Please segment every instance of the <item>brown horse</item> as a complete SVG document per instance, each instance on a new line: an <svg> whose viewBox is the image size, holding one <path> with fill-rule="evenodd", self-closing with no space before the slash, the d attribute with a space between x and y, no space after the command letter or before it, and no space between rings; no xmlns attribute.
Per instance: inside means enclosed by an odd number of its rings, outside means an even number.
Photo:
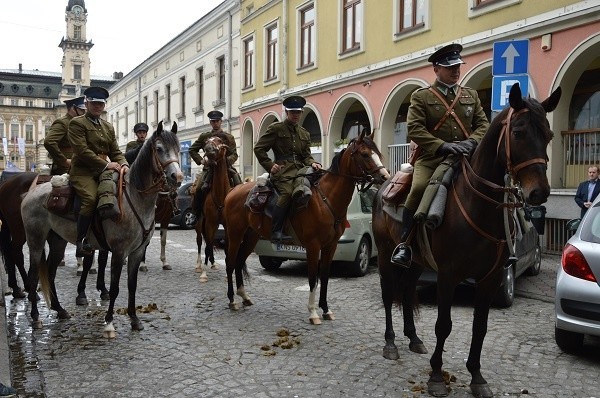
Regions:
<svg viewBox="0 0 600 398"><path fill-rule="evenodd" d="M232 188L229 180L227 160L227 146L219 136L213 136L207 140L204 150L209 162L213 163L212 168L213 177L210 183L210 188L204 199L202 214L198 219L195 225L196 237L198 249L198 254L196 266L196 272L200 273L199 282L207 282L208 278L205 267L211 262L211 268L216 269L214 255L215 237L219 224L225 225L223 214L224 203L226 195L230 192ZM201 247L203 238L205 243L205 258L204 267L202 266L201 255Z"/></svg>
<svg viewBox="0 0 600 398"><path fill-rule="evenodd" d="M331 166L312 189L313 195L305 208L291 213L290 221L299 243L306 248L310 291L308 305L310 314L309 319L312 324L321 324L321 319L317 313L316 298L317 277L321 284L319 303L324 319L333 320L334 316L327 303L327 289L331 262L341 235L345 227L347 209L356 185L371 183L376 179L381 181L390 176L381 163L381 155L371 136L363 133L349 143L348 147L335 156ZM227 272L229 308L236 311L239 305L235 304L232 274L235 269L237 294L241 296L245 306L253 304L246 292L243 283L243 275L247 273L245 261L254 248L260 236L271 238L271 220L262 213L254 213L244 206L247 196L255 183L248 183L235 187L226 197L224 210L227 240L226 267Z"/></svg>
<svg viewBox="0 0 600 398"><path fill-rule="evenodd" d="M437 289L438 315L435 328L437 344L430 360L432 372L428 382L429 393L434 396L446 396L449 392L442 375L442 357L445 341L451 331L451 305L456 286L469 277L476 281L471 347L466 365L472 377L470 388L475 397L492 397L493 393L480 372L481 351L487 328L489 309L493 298L501 283L504 267L511 267L511 234L514 230L512 215L516 207L524 205L538 205L546 201L550 193L547 177L547 147L553 135L545 114L556 109L561 93L560 87L541 103L534 99L522 98L519 86L514 84L509 95L510 107L502 111L492 122L488 131L475 151L469 164L464 158L449 187L443 221L439 227L432 230L418 225L418 242L413 242L413 264L408 270L392 264L390 258L400 236L401 224L385 212L381 195L387 184L383 185L373 203L373 229L379 253L378 258L382 295L386 318L384 357L388 359L399 359L398 350L395 344L391 309L393 300L404 306L404 333L410 340L410 350L425 353L425 348L417 336L412 314L414 304L412 298L418 278L424 266L438 270Z"/></svg>

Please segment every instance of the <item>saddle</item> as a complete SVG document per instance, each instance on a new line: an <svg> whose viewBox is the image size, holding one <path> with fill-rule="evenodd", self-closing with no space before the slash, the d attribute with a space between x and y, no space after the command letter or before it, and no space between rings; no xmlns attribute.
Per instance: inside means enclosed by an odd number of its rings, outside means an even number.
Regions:
<svg viewBox="0 0 600 398"><path fill-rule="evenodd" d="M405 200L407 195L410 190L412 184L413 170L412 166L408 163L402 165L400 170L393 176L388 186L383 190L382 195L383 200L388 204L398 206Z"/></svg>
<svg viewBox="0 0 600 398"><path fill-rule="evenodd" d="M37 184L40 184L46 182L51 182L52 186L51 192L47 199L46 206L49 211L58 215L64 216L71 212L73 208L75 193L68 180L68 174L64 174L59 176L38 176Z"/></svg>

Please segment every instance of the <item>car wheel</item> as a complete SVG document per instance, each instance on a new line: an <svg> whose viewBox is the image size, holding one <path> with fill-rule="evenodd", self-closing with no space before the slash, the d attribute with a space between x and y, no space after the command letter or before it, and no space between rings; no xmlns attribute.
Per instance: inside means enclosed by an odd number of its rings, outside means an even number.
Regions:
<svg viewBox="0 0 600 398"><path fill-rule="evenodd" d="M572 352L576 351L581 347L583 343L584 335L580 333L565 330L555 327L555 340L560 349L566 352Z"/></svg>
<svg viewBox="0 0 600 398"><path fill-rule="evenodd" d="M504 270L504 278L503 283L500 287L494 299L494 305L500 308L507 308L512 306L514 300L515 288L515 281L514 266L511 265L510 267Z"/></svg>
<svg viewBox="0 0 600 398"><path fill-rule="evenodd" d="M541 263L542 259L541 254L541 248L539 243L538 243L535 249L534 258L534 263L525 271L526 275L531 276L535 276L539 274L541 269Z"/></svg>
<svg viewBox="0 0 600 398"><path fill-rule="evenodd" d="M259 256L259 261L262 267L267 270L270 271L276 270L280 267L284 260L283 260L279 258L268 256Z"/></svg>
<svg viewBox="0 0 600 398"><path fill-rule="evenodd" d="M194 213L193 213L191 209L186 209L182 215L181 216L181 228L186 229L193 229L196 222L196 217Z"/></svg>
<svg viewBox="0 0 600 398"><path fill-rule="evenodd" d="M352 275L357 277L361 277L366 275L368 271L368 267L370 263L371 255L371 246L368 239L366 237L362 237L359 244L357 251L356 257L354 261L348 263L349 270Z"/></svg>

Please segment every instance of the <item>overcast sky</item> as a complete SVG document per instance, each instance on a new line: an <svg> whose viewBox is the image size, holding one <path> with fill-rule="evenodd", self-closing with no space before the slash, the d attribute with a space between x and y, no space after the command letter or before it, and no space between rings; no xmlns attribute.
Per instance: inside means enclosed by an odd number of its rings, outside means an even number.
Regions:
<svg viewBox="0 0 600 398"><path fill-rule="evenodd" d="M87 23L87 41L91 40L94 45L90 51L91 75L109 77L116 71L126 74L199 19L220 4L223 0L173 0L161 1L139 0L84 0L88 14ZM62 50L58 46L61 40L66 34L65 10L69 0L0 0L0 69L17 69L20 62L26 70L37 69L41 71L61 72Z"/></svg>

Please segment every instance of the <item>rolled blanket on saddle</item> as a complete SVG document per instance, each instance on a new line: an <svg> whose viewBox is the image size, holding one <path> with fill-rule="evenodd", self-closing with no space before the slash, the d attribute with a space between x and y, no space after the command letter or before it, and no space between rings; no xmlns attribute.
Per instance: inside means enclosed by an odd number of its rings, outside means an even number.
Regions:
<svg viewBox="0 0 600 398"><path fill-rule="evenodd" d="M431 229L435 229L441 225L444 215L448 189L452 181L454 171L452 167L454 162L448 158L438 166L431 179L429 184L426 189L422 199L415 215L415 219L419 221L424 222L425 226Z"/></svg>
<svg viewBox="0 0 600 398"><path fill-rule="evenodd" d="M117 185L119 177L119 173L112 170L106 170L100 175L98 189L98 202L97 209L99 214L102 219L114 218L119 216L120 212L116 195L117 195Z"/></svg>

